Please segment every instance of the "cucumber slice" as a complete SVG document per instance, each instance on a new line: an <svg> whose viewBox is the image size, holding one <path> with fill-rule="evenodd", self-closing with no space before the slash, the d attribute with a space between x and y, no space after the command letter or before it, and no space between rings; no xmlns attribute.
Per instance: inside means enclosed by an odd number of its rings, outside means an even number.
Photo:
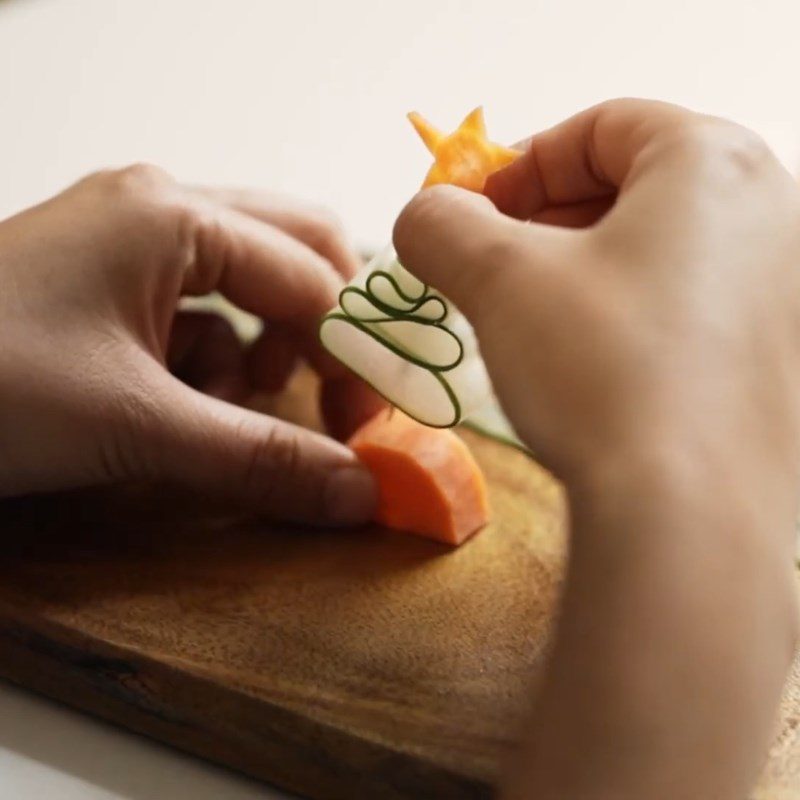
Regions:
<svg viewBox="0 0 800 800"><path fill-rule="evenodd" d="M519 439L510 423L503 413L495 397L493 398L481 408L472 413L469 417L463 421L464 425L484 435L527 452L530 452L525 444Z"/></svg>
<svg viewBox="0 0 800 800"><path fill-rule="evenodd" d="M321 324L320 337L325 348L359 375L388 400L413 418L431 427L450 427L463 423L499 440L524 448L497 403L472 327L452 303L413 276L399 262L391 245L376 255L340 294L339 305L326 316Z"/></svg>

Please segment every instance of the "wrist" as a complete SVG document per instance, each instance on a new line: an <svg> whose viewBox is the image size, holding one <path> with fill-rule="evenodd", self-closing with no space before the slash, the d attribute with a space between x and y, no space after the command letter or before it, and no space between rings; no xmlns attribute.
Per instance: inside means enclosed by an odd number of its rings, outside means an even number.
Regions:
<svg viewBox="0 0 800 800"><path fill-rule="evenodd" d="M524 783L542 797L601 796L612 774L619 797L661 796L659 787L670 787L665 796L739 796L755 775L774 724L774 711L798 638L797 582L787 549L775 530L794 521L794 490L774 486L778 467L767 469L754 452L726 439L716 441L676 434L668 439L637 441L634 446L613 449L567 476L572 536L569 572L549 667L539 699ZM568 772L557 767L565 762L575 766ZM720 758L707 759L712 749ZM785 487L800 483L793 477Z"/></svg>

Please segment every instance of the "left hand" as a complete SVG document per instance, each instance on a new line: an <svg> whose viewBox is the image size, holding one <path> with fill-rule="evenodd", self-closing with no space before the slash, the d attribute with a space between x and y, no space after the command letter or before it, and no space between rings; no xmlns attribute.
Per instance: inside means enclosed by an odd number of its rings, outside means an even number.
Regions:
<svg viewBox="0 0 800 800"><path fill-rule="evenodd" d="M273 318L266 319L264 329L251 347L245 347L230 324L218 314L200 311L182 310L175 316L167 356L169 369L185 382L207 394L235 403L243 402L254 392L274 393L283 390L301 358L308 361L321 380L319 400L321 412L329 433L339 440L345 440L369 417L385 404L365 383L319 345L317 319L308 326L286 325ZM212 201L237 210L287 234L329 262L344 281L349 281L364 264L350 245L337 217L324 207L313 206L288 196L252 190L194 186L193 191Z"/></svg>
<svg viewBox="0 0 800 800"><path fill-rule="evenodd" d="M251 388L277 389L286 381L299 352L313 364L323 379L326 415L343 435L377 409L377 400L316 346L316 328L320 316L334 304L339 290L360 264L329 217L283 200L183 187L157 168L142 165L91 175L51 200L0 223L0 496L127 480L152 479L175 481L204 492L224 495L274 517L323 523L358 522L369 518L375 501L373 481L350 451L333 440L230 404L243 398ZM265 332L247 355L226 322L214 315L176 312L181 295L202 295L216 289L241 308L269 321ZM186 383L168 372L169 365Z"/></svg>

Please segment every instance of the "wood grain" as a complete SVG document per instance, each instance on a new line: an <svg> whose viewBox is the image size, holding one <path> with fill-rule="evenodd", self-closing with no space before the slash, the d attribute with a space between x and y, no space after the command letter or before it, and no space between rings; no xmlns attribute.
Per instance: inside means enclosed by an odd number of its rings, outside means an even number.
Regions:
<svg viewBox="0 0 800 800"><path fill-rule="evenodd" d="M491 526L455 552L425 540L377 529L315 531L267 525L162 489L136 488L4 502L0 566L0 675L129 728L319 800L362 798L459 800L486 797L516 739L541 668L565 556L562 497L556 483L520 453L465 432L490 482L494 517ZM782 712L779 732L757 800L800 800L800 663L798 659ZM314 421L311 389L304 379L287 395L267 405L287 416Z"/></svg>

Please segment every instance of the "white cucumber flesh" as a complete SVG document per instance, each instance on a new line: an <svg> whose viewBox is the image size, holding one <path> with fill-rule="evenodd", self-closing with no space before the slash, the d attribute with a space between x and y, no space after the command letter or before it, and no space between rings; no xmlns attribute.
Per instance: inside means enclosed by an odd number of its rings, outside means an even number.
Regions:
<svg viewBox="0 0 800 800"><path fill-rule="evenodd" d="M431 427L450 427L463 423L488 435L519 447L524 447L497 403L472 327L452 303L424 284L402 267L393 248L389 247L376 255L340 294L339 304L323 320L319 336L326 349L360 376L389 401L413 418Z"/></svg>

